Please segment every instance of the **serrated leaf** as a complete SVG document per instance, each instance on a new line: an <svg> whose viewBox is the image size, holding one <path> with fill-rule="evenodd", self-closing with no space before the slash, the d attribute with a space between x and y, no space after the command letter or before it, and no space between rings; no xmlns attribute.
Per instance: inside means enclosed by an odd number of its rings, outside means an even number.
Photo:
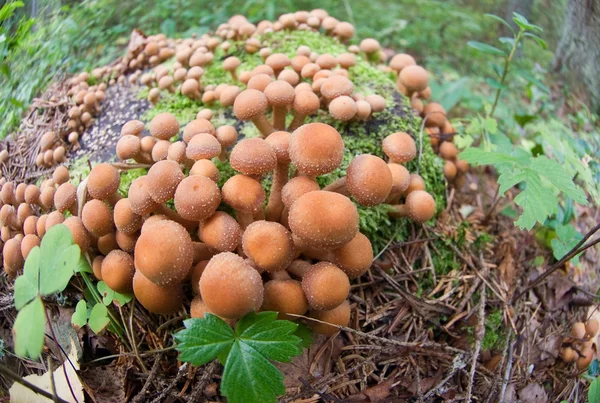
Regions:
<svg viewBox="0 0 600 403"><path fill-rule="evenodd" d="M107 308L103 304L97 303L92 309L88 321L88 325L93 332L97 334L101 333L106 327L110 321L108 314Z"/></svg>
<svg viewBox="0 0 600 403"><path fill-rule="evenodd" d="M41 295L49 295L62 290L66 287L76 268L79 261L80 252L78 246L73 244L73 239L70 230L63 224L59 224L52 227L45 235L41 242L40 286L39 291Z"/></svg>
<svg viewBox="0 0 600 403"><path fill-rule="evenodd" d="M459 154L459 158L464 160L468 162L473 165L492 165L500 163L514 163L518 162L515 158L507 154L499 152L494 152L486 151L480 148L468 148Z"/></svg>
<svg viewBox="0 0 600 403"><path fill-rule="evenodd" d="M301 349L298 345L303 341L294 334L298 326L293 322L285 320L277 320L277 312L260 312L259 314L251 313L247 315L239 321L236 327L236 332L240 340L247 344L267 358L281 362L289 362L295 356L301 353Z"/></svg>
<svg viewBox="0 0 600 403"><path fill-rule="evenodd" d="M294 334L302 340L300 345L304 348L308 348L312 345L314 340L312 332L308 326L307 326L303 323L298 323L298 326Z"/></svg>
<svg viewBox="0 0 600 403"><path fill-rule="evenodd" d="M576 230L571 224L567 224L565 225L556 225L556 232L557 238L552 239L551 243L554 258L559 260L565 256L584 236ZM577 264L579 260L577 256L572 259L574 264Z"/></svg>
<svg viewBox="0 0 600 403"><path fill-rule="evenodd" d="M177 349L180 353L179 359L185 362L189 362L196 366L204 365L214 359L225 350L231 347L233 343L235 335L233 331L229 325L221 319L214 315L210 314L206 314L204 319L197 318L184 321L185 329L174 334L175 339L178 344Z"/></svg>
<svg viewBox="0 0 600 403"><path fill-rule="evenodd" d="M15 281L14 290L14 302L17 310L21 309L38 295L39 280L40 248L36 246L30 252L25 262L23 275L19 276Z"/></svg>
<svg viewBox="0 0 600 403"><path fill-rule="evenodd" d="M530 169L526 169L524 177L525 187L515 198L515 203L523 208L522 216L514 223L523 229L531 230L536 222L543 223L547 217L555 213L557 209L557 200L552 190L543 185L539 175Z"/></svg>
<svg viewBox="0 0 600 403"><path fill-rule="evenodd" d="M84 327L87 322L87 304L85 300L80 300L76 306L75 312L73 314L71 320L73 327L79 328Z"/></svg>
<svg viewBox="0 0 600 403"><path fill-rule="evenodd" d="M482 125L485 130L490 134L494 134L497 133L498 125L498 123L496 119L490 117L486 117L486 118L482 120Z"/></svg>
<svg viewBox="0 0 600 403"><path fill-rule="evenodd" d="M225 365L221 386L221 390L224 396L232 403L262 403L277 402L276 397L285 393L285 388L283 384L284 377L280 371L263 356L257 351L245 343L237 341L233 344Z"/></svg>
<svg viewBox="0 0 600 403"><path fill-rule="evenodd" d="M471 41L467 42L468 45L469 46L480 51L484 53L490 54L498 56L506 56L506 53L500 49L497 48L491 45L476 41Z"/></svg>
<svg viewBox="0 0 600 403"><path fill-rule="evenodd" d="M575 201L581 204L587 204L587 199L584 191L574 183L572 177L557 161L549 159L545 156L541 155L535 158L534 158L531 164L531 168L548 179L551 183L567 196L571 198Z"/></svg>
<svg viewBox="0 0 600 403"><path fill-rule="evenodd" d="M45 333L44 332L46 320L43 303L40 297L36 297L33 301L26 305L19 311L12 330L15 344L15 353L20 356L27 357L36 360L40 355L43 349Z"/></svg>

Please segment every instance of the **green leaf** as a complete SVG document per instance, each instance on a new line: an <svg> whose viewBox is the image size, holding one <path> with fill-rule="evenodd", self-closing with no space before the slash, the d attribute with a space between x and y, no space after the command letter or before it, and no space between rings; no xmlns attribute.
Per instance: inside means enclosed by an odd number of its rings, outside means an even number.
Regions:
<svg viewBox="0 0 600 403"><path fill-rule="evenodd" d="M35 299L20 310L13 326L13 332L15 344L15 351L17 355L30 358L36 360L40 355L43 349L45 333L44 334L46 321L44 305L40 297L36 297Z"/></svg>
<svg viewBox="0 0 600 403"><path fill-rule="evenodd" d="M85 300L80 300L76 306L75 312L73 314L71 320L73 327L79 328L84 327L87 322L87 304Z"/></svg>
<svg viewBox="0 0 600 403"><path fill-rule="evenodd" d="M88 324L90 328L94 333L98 334L102 332L110 322L107 309L103 304L97 303L92 309L89 318Z"/></svg>
<svg viewBox="0 0 600 403"><path fill-rule="evenodd" d="M189 362L196 366L204 365L214 359L225 350L230 348L233 343L235 335L233 331L229 325L217 316L210 314L206 314L204 319L191 319L184 321L185 329L175 333L175 339L178 344L177 349L180 353L179 359L185 362Z"/></svg>
<svg viewBox="0 0 600 403"><path fill-rule="evenodd" d="M496 15L492 14L487 14L487 13L483 15L486 17L491 18L501 23L507 27L508 27L510 31L514 34L515 34L515 32L513 28L507 21L500 17Z"/></svg>
<svg viewBox="0 0 600 403"><path fill-rule="evenodd" d="M303 323L298 323L298 328L296 329L295 336L299 337L302 341L301 342L301 346L304 348L308 348L312 345L314 340L312 332L308 326L307 326Z"/></svg>
<svg viewBox="0 0 600 403"><path fill-rule="evenodd" d="M588 392L588 402L591 403L600 403L600 378L595 378L591 383Z"/></svg>
<svg viewBox="0 0 600 403"><path fill-rule="evenodd" d="M75 272L78 273L86 272L87 273L93 273L93 271L89 263L84 255L85 254L81 254L77 267L75 268Z"/></svg>
<svg viewBox="0 0 600 403"><path fill-rule="evenodd" d="M538 45L544 49L547 49L547 44L543 39L536 35L528 32L526 32L523 36L531 39L535 41Z"/></svg>
<svg viewBox="0 0 600 403"><path fill-rule="evenodd" d="M524 70L520 69L517 69L517 73L526 80L537 87L545 93L548 94L550 93L550 89L541 81L528 72Z"/></svg>
<svg viewBox="0 0 600 403"><path fill-rule="evenodd" d="M247 315L239 321L236 327L236 332L240 339L267 358L281 362L289 362L295 356L301 354L301 349L298 345L303 341L294 334L298 325L290 321L284 320L277 320L277 312L260 312L259 314L251 313Z"/></svg>
<svg viewBox="0 0 600 403"><path fill-rule="evenodd" d="M221 391L230 403L262 403L277 402L276 396L285 394L285 388L283 384L284 377L282 373L262 355L247 344L237 340L233 345L228 357L224 368L223 379L221 385Z"/></svg>
<svg viewBox="0 0 600 403"><path fill-rule="evenodd" d="M525 17L520 14L513 12L513 16L514 16L513 20L518 26L524 30L531 30L542 31L544 30L540 27L536 25L531 24Z"/></svg>
<svg viewBox="0 0 600 403"><path fill-rule="evenodd" d="M480 42L474 41L471 41L467 42L468 45L469 46L480 51L484 53L491 54L493 55L506 57L507 56L505 52L493 46Z"/></svg>
<svg viewBox="0 0 600 403"><path fill-rule="evenodd" d="M40 248L36 246L30 252L26 260L24 267L24 273L16 279L14 287L14 300L16 309L18 310L22 309L25 305L34 299L38 294L39 280Z"/></svg>
<svg viewBox="0 0 600 403"><path fill-rule="evenodd" d="M531 164L531 168L548 179L551 183L567 196L571 198L575 201L581 204L587 204L587 199L584 191L574 183L571 175L556 161L550 159L543 155L537 156L539 157L534 158Z"/></svg>
<svg viewBox="0 0 600 403"><path fill-rule="evenodd" d="M113 290L103 281L99 281L97 284L97 289L101 296L102 296L104 305L108 306L116 301L120 306L124 306L127 303L132 300L133 296L132 294L122 294L117 292Z"/></svg>
<svg viewBox="0 0 600 403"><path fill-rule="evenodd" d="M497 133L498 125L498 123L496 119L489 117L487 117L482 120L482 125L483 127L488 133L493 134Z"/></svg>
<svg viewBox="0 0 600 403"><path fill-rule="evenodd" d="M552 239L551 243L554 258L559 260L565 256L584 236L576 230L574 226L567 224L565 225L560 225L556 226L556 232L557 238ZM572 259L574 264L577 264L579 260L577 256Z"/></svg>
<svg viewBox="0 0 600 403"><path fill-rule="evenodd" d="M486 80L487 84L491 86L491 87L495 89L504 90L508 88L507 86L496 80L490 77L489 76Z"/></svg>
<svg viewBox="0 0 600 403"><path fill-rule="evenodd" d="M79 246L73 244L73 239L70 230L63 224L59 224L54 226L47 232L42 240L41 247L40 286L40 295L49 295L64 290L73 274L79 262L80 254Z"/></svg>

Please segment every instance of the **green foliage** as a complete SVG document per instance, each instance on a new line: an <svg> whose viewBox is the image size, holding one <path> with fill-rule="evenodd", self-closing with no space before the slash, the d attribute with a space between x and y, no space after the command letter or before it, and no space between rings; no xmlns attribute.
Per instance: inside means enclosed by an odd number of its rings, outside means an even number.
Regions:
<svg viewBox="0 0 600 403"><path fill-rule="evenodd" d="M300 327L295 323L284 320L277 320L277 312L251 313L239 320L234 331L226 322L214 315L207 313L204 319L192 319L184 321L185 329L174 334L177 344L177 349L180 353L179 360L199 366L216 359L224 365L221 387L222 394L232 403L244 402L249 403L275 402L278 395L284 395L283 374L269 361L290 362L294 356L299 355L310 340L305 328Z"/></svg>
<svg viewBox="0 0 600 403"><path fill-rule="evenodd" d="M133 294L122 294L112 290L108 286L105 282L101 281L90 287L97 292L102 300L91 304L82 299L77 304L75 312L72 317L72 324L76 327L81 328L87 324L94 333L98 334L105 330L111 322L110 312L107 307L114 303L122 307L133 299ZM113 323L111 331L115 331L115 326Z"/></svg>
<svg viewBox="0 0 600 403"><path fill-rule="evenodd" d="M80 253L79 247L75 244L68 228L63 224L54 225L45 235L40 246L32 249L26 260L23 274L15 280L15 306L19 312L13 328L15 339L15 352L19 355L37 359L41 353L43 347L45 323L45 309L42 298L64 290L72 277L79 267Z"/></svg>
<svg viewBox="0 0 600 403"><path fill-rule="evenodd" d="M589 388L588 391L588 402L591 403L600 403L600 378L595 378L591 383Z"/></svg>

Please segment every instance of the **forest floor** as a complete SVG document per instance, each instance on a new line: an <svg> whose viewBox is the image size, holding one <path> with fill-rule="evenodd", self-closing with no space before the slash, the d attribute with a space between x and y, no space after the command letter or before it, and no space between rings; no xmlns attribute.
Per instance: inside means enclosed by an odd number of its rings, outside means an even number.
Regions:
<svg viewBox="0 0 600 403"><path fill-rule="evenodd" d="M411 237L400 242L391 242L374 261L370 271L352 286L351 301L353 315L350 326L333 337L317 337L313 346L291 363L278 365L286 376L287 395L281 401L311 402L464 401L540 402L553 401L583 401L588 383L572 364L564 364L558 356L563 337L568 335L572 324L597 314L600 280L595 273L600 255L598 247L590 249L580 257L578 267L568 263L555 269L551 252L539 244L535 233L518 230L512 219L501 213L507 200L497 198L497 183L493 171L473 168L462 188L448 188L446 206L433 227L414 226ZM182 317L161 317L149 314L138 306L124 307L121 314L130 320L133 339L152 339L158 348L138 354L127 352L109 335L98 336L83 328L77 334L82 347L80 375L85 392L94 402L147 401L219 401L218 386L222 367L215 363L196 368L180 363L171 347L173 332L179 328ZM150 105L127 86L110 87L102 113L82 137L81 148L74 157L86 156L92 161L103 161L111 157L123 123L141 115ZM3 280L0 284L0 337L10 346L10 332L17 313L10 298L12 285ZM14 166L22 178L31 178L47 173L29 165L27 133L9 144L12 153L23 153L22 166ZM54 118L36 110L43 102L58 102L64 95L60 86L54 86L35 102L27 118L32 125L45 124ZM455 252L458 266L439 270L433 264L432 256L440 253L435 242L442 242ZM578 211L578 229L584 234L600 221L600 209L586 206ZM7 357L12 368L22 376L47 370L43 363ZM56 326L70 327L70 308L49 303ZM527 287L548 270L554 272L537 287ZM2 388L9 388L8 380L1 379ZM423 288L424 277L431 281Z"/></svg>

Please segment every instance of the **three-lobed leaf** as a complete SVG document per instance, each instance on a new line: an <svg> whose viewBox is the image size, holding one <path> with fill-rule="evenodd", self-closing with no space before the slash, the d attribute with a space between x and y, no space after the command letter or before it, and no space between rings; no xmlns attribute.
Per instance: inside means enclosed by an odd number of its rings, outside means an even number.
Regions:
<svg viewBox="0 0 600 403"><path fill-rule="evenodd" d="M102 296L104 305L108 306L114 302L116 302L121 306L123 306L133 299L133 294L124 294L117 292L113 290L103 281L99 281L97 284L97 289L101 296Z"/></svg>
<svg viewBox="0 0 600 403"><path fill-rule="evenodd" d="M45 309L41 297L38 296L22 308L17 315L13 328L13 333L15 345L15 351L17 355L29 357L34 360L38 358L42 351L44 343L46 318L45 315Z"/></svg>
<svg viewBox="0 0 600 403"><path fill-rule="evenodd" d="M101 333L108 325L110 321L108 314L107 307L100 303L97 303L92 309L90 313L88 321L88 325L93 332L97 334Z"/></svg>
<svg viewBox="0 0 600 403"><path fill-rule="evenodd" d="M80 257L80 251L78 246L74 244L71 232L66 226L61 224L53 226L45 235L41 243L41 251L39 271L40 291L40 295L49 295L64 290L74 273L78 265Z"/></svg>
<svg viewBox="0 0 600 403"><path fill-rule="evenodd" d="M223 395L232 403L252 403L275 402L277 396L286 392L283 383L284 376L270 361L288 362L302 351L302 347L312 340L306 329L299 330L299 325L290 321L278 320L276 312L249 313L239 320L234 331L228 324L214 315L208 314L202 319L192 319L184 321L184 329L175 334L177 349L180 353L179 359L197 366L205 364L216 358L224 364L224 371L221 386Z"/></svg>
<svg viewBox="0 0 600 403"><path fill-rule="evenodd" d="M73 314L71 318L71 322L73 326L77 328L81 328L86 325L88 319L88 315L87 304L85 300L80 300L76 306L75 312Z"/></svg>

